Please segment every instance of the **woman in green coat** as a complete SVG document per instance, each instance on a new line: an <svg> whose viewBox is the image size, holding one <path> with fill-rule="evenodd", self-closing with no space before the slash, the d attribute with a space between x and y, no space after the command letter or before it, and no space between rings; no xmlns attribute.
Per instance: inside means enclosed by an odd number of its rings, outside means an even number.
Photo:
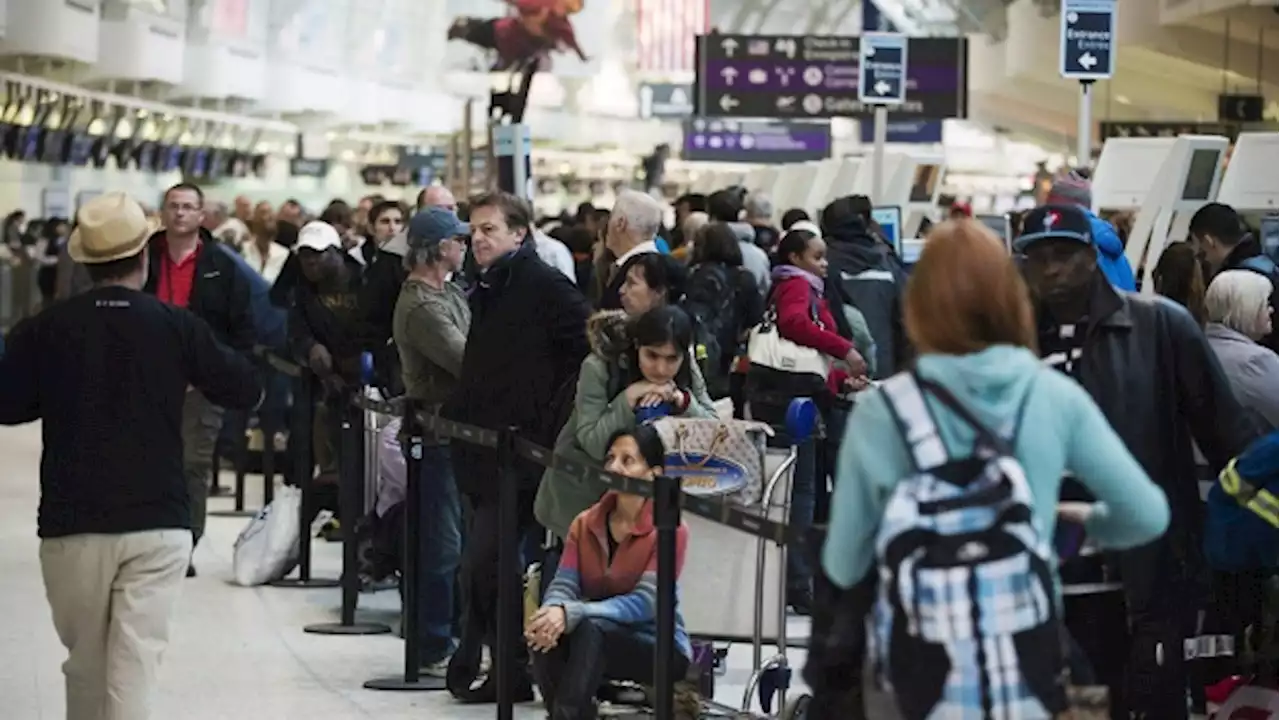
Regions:
<svg viewBox="0 0 1280 720"><path fill-rule="evenodd" d="M554 452L596 465L602 464L608 439L618 431L634 429L638 410L648 407L662 407L666 415L704 419L717 416L692 353L693 329L691 319L678 307L661 305L629 321L625 312L608 311L595 314L588 322L588 335L592 350L581 365L573 411L559 435ZM574 518L599 500L601 492L572 476L552 469L545 473L535 501L535 516L541 524L563 540Z"/></svg>

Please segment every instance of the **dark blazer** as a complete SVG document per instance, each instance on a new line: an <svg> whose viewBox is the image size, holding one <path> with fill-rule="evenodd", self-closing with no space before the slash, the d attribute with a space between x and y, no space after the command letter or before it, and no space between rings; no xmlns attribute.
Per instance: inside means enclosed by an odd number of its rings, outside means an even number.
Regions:
<svg viewBox="0 0 1280 720"><path fill-rule="evenodd" d="M515 425L523 438L551 448L558 432L555 396L564 383L573 381L588 351L586 331L589 305L570 279L538 258L532 241L527 243L512 256L499 261L479 278L470 298L472 317L459 381L454 395L445 407L445 415L462 422L495 430ZM453 444L459 489L475 498L495 499L499 481L494 452L460 443ZM531 491L542 473L530 467L524 475Z"/></svg>
<svg viewBox="0 0 1280 720"><path fill-rule="evenodd" d="M216 241L208 230L201 228L199 232L204 245L196 262L195 277L188 309L208 324L219 341L243 353L251 353L257 335L250 306L251 289L248 280L240 270L233 258L215 249ZM152 295L156 294L158 285L164 234L163 230L150 237L148 251L151 271L142 291Z"/></svg>

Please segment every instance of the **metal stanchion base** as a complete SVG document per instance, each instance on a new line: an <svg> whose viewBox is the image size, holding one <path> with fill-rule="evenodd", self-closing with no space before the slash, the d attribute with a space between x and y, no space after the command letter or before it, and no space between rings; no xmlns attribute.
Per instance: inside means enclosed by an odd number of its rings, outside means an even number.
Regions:
<svg viewBox="0 0 1280 720"><path fill-rule="evenodd" d="M302 631L310 634L331 635L369 635L386 634L391 632L391 627L378 623L365 623L357 622L350 625L345 625L341 623L324 623L305 626Z"/></svg>
<svg viewBox="0 0 1280 720"><path fill-rule="evenodd" d="M305 580L297 578L285 578L268 583L269 586L280 588L331 588L338 587L340 583L339 579L325 578L312 578Z"/></svg>
<svg viewBox="0 0 1280 720"><path fill-rule="evenodd" d="M255 517L261 510L252 510L246 509L244 510L218 510L208 511L207 515L211 517L238 518L246 518Z"/></svg>
<svg viewBox="0 0 1280 720"><path fill-rule="evenodd" d="M377 678L367 681L362 685L365 689L386 691L407 692L417 691L424 692L447 690L447 683L445 679L431 676L420 676L416 681L408 681L403 675L384 678Z"/></svg>

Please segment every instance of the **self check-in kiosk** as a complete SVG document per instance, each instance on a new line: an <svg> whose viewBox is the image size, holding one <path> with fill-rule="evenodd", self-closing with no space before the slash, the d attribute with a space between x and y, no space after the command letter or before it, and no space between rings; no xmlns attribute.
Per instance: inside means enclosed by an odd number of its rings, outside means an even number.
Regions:
<svg viewBox="0 0 1280 720"><path fill-rule="evenodd" d="M1154 187L1161 168L1176 142L1176 138L1164 137L1160 138L1113 138L1106 140L1092 178L1092 210L1099 214L1108 211L1136 211L1141 208Z"/></svg>
<svg viewBox="0 0 1280 720"><path fill-rule="evenodd" d="M1202 136L1182 136L1173 140L1159 165L1149 192L1142 201L1126 246L1126 254L1142 292L1154 294L1154 284L1146 281L1150 277L1161 254L1169 242L1185 239L1191 216L1201 207L1217 197L1222 171L1222 158L1229 143L1224 137ZM1123 147L1117 146L1121 156L1112 159L1108 170L1123 175L1130 172L1149 173L1149 168L1140 167L1143 161L1155 160L1153 151L1141 157L1124 158ZM1109 182L1136 188L1137 183L1124 182L1112 177ZM1100 180L1106 180L1100 161L1098 176ZM1109 140L1103 150L1103 157L1112 144ZM1095 196L1095 205L1101 200Z"/></svg>
<svg viewBox="0 0 1280 720"><path fill-rule="evenodd" d="M1272 133L1242 133L1237 139L1221 181L1217 196L1217 201L1231 206L1239 212L1268 214L1280 211L1278 200L1280 183L1280 134Z"/></svg>

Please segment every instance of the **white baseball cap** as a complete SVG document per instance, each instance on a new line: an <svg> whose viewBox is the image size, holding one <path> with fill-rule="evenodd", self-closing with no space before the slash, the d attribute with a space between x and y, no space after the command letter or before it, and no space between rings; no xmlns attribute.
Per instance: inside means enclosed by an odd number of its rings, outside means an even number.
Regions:
<svg viewBox="0 0 1280 720"><path fill-rule="evenodd" d="M320 252L333 248L338 248L342 246L341 240L335 228L326 222L320 221L310 221L299 230L296 246L299 249L305 248Z"/></svg>

